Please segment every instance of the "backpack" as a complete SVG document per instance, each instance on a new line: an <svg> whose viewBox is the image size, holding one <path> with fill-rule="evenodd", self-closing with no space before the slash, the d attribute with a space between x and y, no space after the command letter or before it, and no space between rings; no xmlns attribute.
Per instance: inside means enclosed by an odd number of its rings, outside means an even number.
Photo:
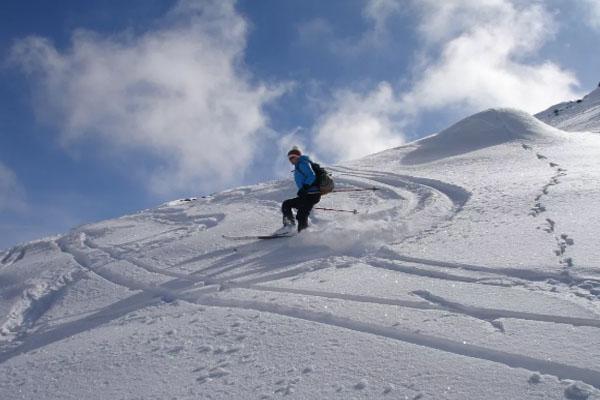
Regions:
<svg viewBox="0 0 600 400"><path fill-rule="evenodd" d="M311 161L310 163L313 170L316 176L316 183L320 190L321 195L323 195L332 192L334 188L334 182L329 173L317 163Z"/></svg>

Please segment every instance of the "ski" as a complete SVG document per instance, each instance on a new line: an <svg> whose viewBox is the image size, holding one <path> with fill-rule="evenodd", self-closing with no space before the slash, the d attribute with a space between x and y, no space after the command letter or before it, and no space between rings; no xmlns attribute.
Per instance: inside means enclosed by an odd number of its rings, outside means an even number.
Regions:
<svg viewBox="0 0 600 400"><path fill-rule="evenodd" d="M331 211L338 212L342 212L356 214L360 213L357 211L359 210L353 209L355 210L337 209L333 208L321 207L314 207L315 210Z"/></svg>
<svg viewBox="0 0 600 400"><path fill-rule="evenodd" d="M275 234L273 235L255 235L237 236L233 236L223 235L221 236L225 239L232 240L237 240L241 241L246 240L255 240L259 239L264 240L291 237L295 236L295 234Z"/></svg>
<svg viewBox="0 0 600 400"><path fill-rule="evenodd" d="M372 191L376 191L381 189L376 187L372 187L370 188L343 188L335 189L330 193L335 193L354 192Z"/></svg>

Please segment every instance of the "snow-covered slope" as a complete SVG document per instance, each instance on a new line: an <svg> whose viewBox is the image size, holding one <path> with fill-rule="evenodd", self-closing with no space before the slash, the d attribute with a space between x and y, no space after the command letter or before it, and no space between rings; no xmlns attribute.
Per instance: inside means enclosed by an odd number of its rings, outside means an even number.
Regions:
<svg viewBox="0 0 600 400"><path fill-rule="evenodd" d="M291 179L239 188L191 201L176 201L133 215L77 228L63 236L19 246L0 254L0 398L173 399L273 399L283 397L302 399L564 399L600 399L600 254L596 251L600 211L600 134L562 132L516 110L504 109L481 112L429 138L332 168L338 188L381 188L377 191L334 193L324 197L319 206L360 210L358 215L315 210L310 229L296 237L267 241L229 241L221 236L267 233L278 227L280 202L294 193Z"/></svg>
<svg viewBox="0 0 600 400"><path fill-rule="evenodd" d="M588 131L600 133L600 84L599 87L583 98L575 101L570 101L558 104L547 109L535 115L540 120L550 125L566 131Z"/></svg>

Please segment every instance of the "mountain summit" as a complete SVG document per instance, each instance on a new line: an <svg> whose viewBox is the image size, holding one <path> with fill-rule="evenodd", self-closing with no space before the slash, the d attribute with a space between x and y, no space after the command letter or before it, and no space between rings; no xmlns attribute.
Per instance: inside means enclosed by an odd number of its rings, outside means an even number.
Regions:
<svg viewBox="0 0 600 400"><path fill-rule="evenodd" d="M551 140L559 137L560 133L527 113L516 109L502 108L504 109L490 109L473 115L462 120L448 128L436 134L409 144L414 149L402 159L404 164L416 164L431 161L477 150L507 142L522 140Z"/></svg>

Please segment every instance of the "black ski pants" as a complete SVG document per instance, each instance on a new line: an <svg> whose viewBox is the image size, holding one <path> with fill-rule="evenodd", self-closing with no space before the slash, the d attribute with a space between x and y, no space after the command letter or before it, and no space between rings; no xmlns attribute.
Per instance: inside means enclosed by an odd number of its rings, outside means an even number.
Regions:
<svg viewBox="0 0 600 400"><path fill-rule="evenodd" d="M321 195L319 194L310 194L303 196L291 199L285 200L282 205L282 212L284 217L293 221L294 217L291 209L298 209L296 217L298 223L298 231L305 229L308 225L308 217L314 205L320 201Z"/></svg>

